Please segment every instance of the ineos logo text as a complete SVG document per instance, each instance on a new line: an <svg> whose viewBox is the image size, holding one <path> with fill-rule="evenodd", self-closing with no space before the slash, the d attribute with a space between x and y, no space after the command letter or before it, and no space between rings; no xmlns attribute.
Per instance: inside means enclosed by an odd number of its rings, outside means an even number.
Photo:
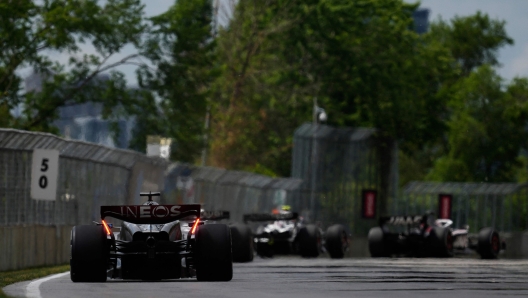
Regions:
<svg viewBox="0 0 528 298"><path fill-rule="evenodd" d="M157 205L146 205L144 206L125 206L121 207L120 214L122 216L133 218L150 218L154 217L157 218L174 217L180 214L179 210L181 206L176 205L169 208L165 206Z"/></svg>

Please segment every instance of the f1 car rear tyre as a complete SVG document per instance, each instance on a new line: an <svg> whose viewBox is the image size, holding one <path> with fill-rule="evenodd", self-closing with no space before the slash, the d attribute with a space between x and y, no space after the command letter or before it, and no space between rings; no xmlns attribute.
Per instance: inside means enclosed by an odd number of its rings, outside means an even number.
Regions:
<svg viewBox="0 0 528 298"><path fill-rule="evenodd" d="M109 247L106 240L107 238L102 226L92 225L81 225L79 226L74 226L71 233L70 275L72 282L105 282L107 278L107 271Z"/></svg>
<svg viewBox="0 0 528 298"><path fill-rule="evenodd" d="M386 242L384 240L385 236L382 228L378 227L374 227L369 230L368 237L369 251L372 257L390 257L391 254Z"/></svg>
<svg viewBox="0 0 528 298"><path fill-rule="evenodd" d="M234 224L230 226L232 242L232 254L233 262L252 262L254 255L253 240L252 231L248 225L240 224Z"/></svg>
<svg viewBox="0 0 528 298"><path fill-rule="evenodd" d="M297 239L299 247L299 252L302 257L316 257L319 255L321 244L321 234L318 228L314 224L310 224L301 228L297 236Z"/></svg>
<svg viewBox="0 0 528 298"><path fill-rule="evenodd" d="M487 227L480 230L478 237L477 251L483 259L494 259L498 258L501 246L500 238L498 232L491 227Z"/></svg>
<svg viewBox="0 0 528 298"><path fill-rule="evenodd" d="M194 258L197 280L200 281L230 281L233 275L232 258L231 233L229 227L224 224L206 224L198 227L195 238L195 247Z"/></svg>
<svg viewBox="0 0 528 298"><path fill-rule="evenodd" d="M339 258L343 258L346 251L348 247L348 237L343 225L337 224L329 227L325 235L325 245L328 252L331 258L337 259Z"/></svg>
<svg viewBox="0 0 528 298"><path fill-rule="evenodd" d="M451 257L454 255L453 246L453 242L454 240L452 234L451 229L442 227L435 227L431 232L431 236L430 243L433 256L438 257Z"/></svg>

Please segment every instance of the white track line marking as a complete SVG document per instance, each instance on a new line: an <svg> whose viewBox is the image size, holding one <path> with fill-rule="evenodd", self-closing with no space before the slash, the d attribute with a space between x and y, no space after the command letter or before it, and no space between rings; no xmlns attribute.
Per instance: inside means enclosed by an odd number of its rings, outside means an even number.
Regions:
<svg viewBox="0 0 528 298"><path fill-rule="evenodd" d="M39 286L43 283L48 281L52 279L59 278L66 275L70 273L71 272L65 272L63 273L51 275L47 277L39 279L36 280L29 283L26 288L26 297L31 298L42 298L40 294Z"/></svg>

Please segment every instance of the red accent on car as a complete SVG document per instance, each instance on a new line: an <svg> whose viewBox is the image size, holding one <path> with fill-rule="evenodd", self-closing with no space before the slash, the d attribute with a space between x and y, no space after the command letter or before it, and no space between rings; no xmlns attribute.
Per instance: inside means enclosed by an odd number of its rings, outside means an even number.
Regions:
<svg viewBox="0 0 528 298"><path fill-rule="evenodd" d="M111 236L109 235L111 235L111 231L107 223L103 220L102 219L102 223L107 233L107 235Z"/></svg>
<svg viewBox="0 0 528 298"><path fill-rule="evenodd" d="M191 233L192 234L194 234L198 225L200 221L200 220L201 219L197 218L192 228Z"/></svg>

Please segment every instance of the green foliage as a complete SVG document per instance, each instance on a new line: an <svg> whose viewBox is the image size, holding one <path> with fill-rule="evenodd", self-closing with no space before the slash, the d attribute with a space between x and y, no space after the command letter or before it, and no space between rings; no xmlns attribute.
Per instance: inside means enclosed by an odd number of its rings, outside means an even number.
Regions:
<svg viewBox="0 0 528 298"><path fill-rule="evenodd" d="M453 96L450 101L449 105L452 110L449 124L449 150L447 155L437 161L433 170L428 177L433 180L444 181L479 181L502 182L515 180L516 169L519 165L518 157L522 148L526 148L528 137L526 129L527 110L528 83L527 79L516 79L505 88L502 80L490 66L485 65L471 73L469 77L462 79L453 86Z"/></svg>
<svg viewBox="0 0 528 298"><path fill-rule="evenodd" d="M212 4L210 0L178 0L167 12L151 19L151 34L143 49L145 56L149 58L153 66L143 66L138 72L140 86L154 92L155 98L159 98L158 104L161 113L139 115L138 119L139 125L134 142L143 143L147 134L156 134L172 137L175 141L173 153L171 157L179 161L194 162L203 146L204 123L208 101L211 95L209 86L215 75L215 42L213 38L212 17Z"/></svg>
<svg viewBox="0 0 528 298"><path fill-rule="evenodd" d="M219 60L224 63L223 72L216 84L220 99L214 113L214 140L212 146L214 164L231 168L247 168L260 162L279 175L288 175L290 170L291 150L291 134L302 123L312 119L312 99L316 96L329 115L329 123L336 125L377 127L387 135L400 140L402 148L409 150L436 139L445 128L444 122L447 100L440 91L445 82L455 77L456 71L449 51L440 43L428 36L420 36L412 31L412 11L417 7L398 1L377 1L345 2L332 0L296 1L267 0L263 1L239 1L232 22L219 36Z"/></svg>
<svg viewBox="0 0 528 298"><path fill-rule="evenodd" d="M310 54L309 72L320 85L318 92L323 105L329 112L329 123L339 125L376 127L389 136L400 141L400 148L407 149L410 145L419 146L435 139L438 132L445 130L441 119L444 115L446 98L438 95L443 83L451 79L454 74L451 58L448 51L439 43L426 36L420 36L410 29L413 23L411 13L417 6L406 4L402 1L372 1L352 2L345 5L340 1L327 0L319 2L315 9L308 14L304 23L305 31L312 34L298 34L307 38L302 44Z"/></svg>
<svg viewBox="0 0 528 298"><path fill-rule="evenodd" d="M281 176L288 176L290 172L293 130L304 121L311 119L311 86L305 86L298 75L298 71L302 65L301 59L286 60L285 54L289 51L286 33L299 25L300 21L291 15L292 11L299 3L291 1L264 0L266 1L239 1L232 20L227 28L220 31L218 39L218 58L221 65L221 71L213 86L212 124L211 161L213 165L234 169L243 169Z"/></svg>
<svg viewBox="0 0 528 298"><path fill-rule="evenodd" d="M505 21L495 20L491 19L487 14L483 14L479 11L474 15L463 17L456 16L448 23L442 20L432 23L431 26L430 34L446 45L450 49L453 56L459 63L463 73L466 77L472 71L485 64L492 65L498 65L497 54L499 49L507 45L512 45L514 42L512 38L507 35L505 28Z"/></svg>
<svg viewBox="0 0 528 298"><path fill-rule="evenodd" d="M411 180L421 180L425 178L440 181L467 181L484 181L492 178L487 174L482 173L496 170L484 170L494 157L489 156L487 161L473 161L468 165L470 158L485 155L482 151L486 146L478 146L485 138L490 145L499 142L508 142L507 138L498 139L488 133L478 120L467 114L468 111L478 111L478 106L464 107L468 98L460 95L460 88L467 82L466 78L483 65L498 66L497 53L501 47L513 44L513 40L508 36L505 30L505 22L491 19L488 15L478 12L474 15L454 18L448 22L441 20L432 23L430 32L426 34L428 42L433 42L443 46L450 53L451 61L457 61L452 65L453 75L449 78L441 82L442 87L436 95L447 99L439 111L445 110L441 116L441 121L447 126L447 130L433 130L437 137L433 142L421 148L417 147L407 150L405 158L401 160L402 178L400 183L404 184ZM504 159L497 157L496 163L501 165L501 174L493 174L495 181L509 181L512 177L518 162L507 162L503 164ZM490 86L481 85L493 94L484 95L494 98L500 98L501 82L489 82L495 87L494 91L489 90ZM495 114L497 123L506 123L510 121L505 114ZM510 150L515 160L519 149L516 143L517 150ZM479 86L474 86L474 90L481 92ZM462 107L467 112L461 113ZM526 121L520 117L518 121ZM495 74L495 79L500 80ZM511 172L506 175L505 171Z"/></svg>
<svg viewBox="0 0 528 298"><path fill-rule="evenodd" d="M0 113L2 126L33 130L57 132L52 125L52 121L57 118L57 108L66 105L91 101L103 103L107 117L117 104L134 104L131 97L127 97L126 84L122 74L114 71L117 66L133 62L137 55L131 55L114 62L110 62L126 45L139 46L145 27L142 21L143 6L139 0L108 0L101 4L96 0L53 0L39 1L21 0L21 1L0 1ZM40 92L22 92L21 79L18 71L23 68L30 68L43 75L46 80ZM69 61L65 63L54 61L49 57L49 53L60 53L65 56L69 56ZM111 79L105 82L97 81L98 74L111 71ZM19 106L24 107L21 117L14 117L8 112ZM93 47L93 53L81 53L87 47Z"/></svg>

